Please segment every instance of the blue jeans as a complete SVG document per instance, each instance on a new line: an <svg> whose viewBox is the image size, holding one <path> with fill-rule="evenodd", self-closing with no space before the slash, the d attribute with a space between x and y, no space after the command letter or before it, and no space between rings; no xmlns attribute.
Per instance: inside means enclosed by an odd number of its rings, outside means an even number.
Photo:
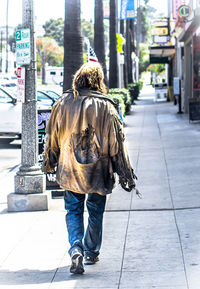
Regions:
<svg viewBox="0 0 200 289"><path fill-rule="evenodd" d="M106 197L95 193L91 194L88 194L86 204L89 215L87 229L84 236L84 222L83 218L84 210L84 203L86 195L84 194L80 194L69 191L65 191L64 199L65 201L65 208L67 211L66 218L66 222L68 233L69 242L71 246L69 250L70 256L74 248L78 248L85 256L96 257L100 254L99 253L102 241L102 232L103 214L105 209ZM84 237L84 244L82 241Z"/></svg>

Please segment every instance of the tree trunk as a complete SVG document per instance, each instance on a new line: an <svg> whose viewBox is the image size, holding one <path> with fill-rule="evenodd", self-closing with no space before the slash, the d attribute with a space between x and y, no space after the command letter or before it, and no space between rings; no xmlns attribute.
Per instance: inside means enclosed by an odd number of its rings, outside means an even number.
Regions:
<svg viewBox="0 0 200 289"><path fill-rule="evenodd" d="M132 83L133 82L132 69L132 58L131 53L132 55L131 39L130 26L130 21L132 20L128 19L126 21L126 49L127 65L128 79L128 83Z"/></svg>
<svg viewBox="0 0 200 289"><path fill-rule="evenodd" d="M117 88L118 86L118 67L117 54L116 27L116 0L110 0L110 42L110 54L109 73L109 87L112 88Z"/></svg>
<svg viewBox="0 0 200 289"><path fill-rule="evenodd" d="M128 80L127 67L127 63L126 48L126 42L123 46L124 60L123 71L123 75L124 87L127 88L128 88ZM122 34L124 38L126 37L125 34L125 26L124 28L125 24L124 26L125 22L125 20L120 20L120 33Z"/></svg>
<svg viewBox="0 0 200 289"><path fill-rule="evenodd" d="M107 73L105 57L105 50L104 31L104 15L103 4L103 0L95 0L95 13L94 32L94 50L97 56L97 57L103 68L105 78L105 82L107 85Z"/></svg>
<svg viewBox="0 0 200 289"><path fill-rule="evenodd" d="M45 72L46 58L45 60L46 56L45 58L45 53L46 52L42 51L41 56L42 71L42 84L46 84L45 79L46 78L45 76L46 70Z"/></svg>
<svg viewBox="0 0 200 289"><path fill-rule="evenodd" d="M64 74L63 91L64 91L72 87L73 76L83 63L83 39L81 35L81 29L80 6L80 0L65 0L65 13L64 36Z"/></svg>

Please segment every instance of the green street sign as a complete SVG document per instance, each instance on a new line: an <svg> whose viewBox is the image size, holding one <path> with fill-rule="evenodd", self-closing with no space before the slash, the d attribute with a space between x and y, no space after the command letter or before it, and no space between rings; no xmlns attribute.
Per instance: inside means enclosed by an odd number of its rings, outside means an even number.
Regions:
<svg viewBox="0 0 200 289"><path fill-rule="evenodd" d="M16 31L16 61L17 65L26 65L30 64L31 59L30 44L30 29L22 29Z"/></svg>
<svg viewBox="0 0 200 289"><path fill-rule="evenodd" d="M181 5L178 10L178 14L180 18L181 17L185 18L189 17L191 13L191 9L190 6L186 5Z"/></svg>

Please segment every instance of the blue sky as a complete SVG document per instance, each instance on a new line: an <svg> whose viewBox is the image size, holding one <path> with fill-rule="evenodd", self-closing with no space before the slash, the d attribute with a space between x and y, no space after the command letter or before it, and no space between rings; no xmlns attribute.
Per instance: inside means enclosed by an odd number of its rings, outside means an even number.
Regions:
<svg viewBox="0 0 200 289"><path fill-rule="evenodd" d="M47 20L51 18L56 19L60 17L64 18L64 0L56 0L55 2L50 0L35 0L35 14L37 18L37 23L42 25ZM15 26L22 22L22 0L9 0L9 26ZM94 1L90 0L81 0L82 11L84 18L90 19L94 12ZM6 6L7 0L0 0L0 26L6 26ZM150 0L150 4L162 12L166 12L167 8L167 0ZM56 6L55 4L56 1Z"/></svg>

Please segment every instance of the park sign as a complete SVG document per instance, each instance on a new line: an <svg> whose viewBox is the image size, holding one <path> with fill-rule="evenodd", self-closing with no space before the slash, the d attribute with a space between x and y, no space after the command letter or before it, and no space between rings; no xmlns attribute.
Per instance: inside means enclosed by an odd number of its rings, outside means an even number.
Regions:
<svg viewBox="0 0 200 289"><path fill-rule="evenodd" d="M30 44L30 29L22 29L16 31L16 61L17 65L26 65L30 64L31 59Z"/></svg>

